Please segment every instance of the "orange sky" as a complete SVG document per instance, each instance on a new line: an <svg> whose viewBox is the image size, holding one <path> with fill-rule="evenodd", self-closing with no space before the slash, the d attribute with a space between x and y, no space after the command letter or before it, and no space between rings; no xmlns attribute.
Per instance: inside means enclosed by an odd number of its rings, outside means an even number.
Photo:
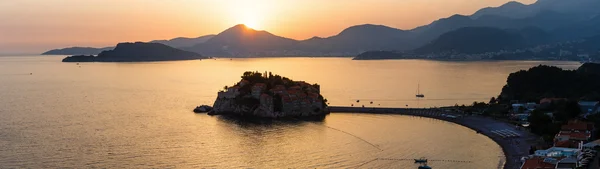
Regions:
<svg viewBox="0 0 600 169"><path fill-rule="evenodd" d="M209 34L215 34L236 24L243 23L278 35L296 39L305 39L315 36L331 36L350 26L367 23L380 24L403 29L409 29L429 23L440 18L458 14L468 15L483 7L501 5L509 0L253 0L90 0L1 0L0 5L0 53L38 53L49 49L73 46L87 46L98 47L111 46L123 41L145 41L178 37L194 37ZM518 0L523 3L528 4L535 2L535 0Z"/></svg>

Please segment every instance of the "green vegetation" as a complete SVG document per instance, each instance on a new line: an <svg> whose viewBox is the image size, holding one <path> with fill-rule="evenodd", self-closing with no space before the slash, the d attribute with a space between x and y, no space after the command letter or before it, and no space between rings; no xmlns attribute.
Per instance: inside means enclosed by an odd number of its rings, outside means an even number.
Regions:
<svg viewBox="0 0 600 169"><path fill-rule="evenodd" d="M250 71L245 71L241 77L243 81L244 80L248 81L248 84L240 85L241 81L234 86L240 86L239 91L242 96L246 94L251 93L251 87L258 83L262 83L266 85L266 89L263 93L274 97L274 103L276 111L281 109L283 102L282 104L281 96L276 94L271 91L275 86L280 85L284 86L287 89L294 86L304 86L300 84L309 84L302 81L295 81L289 78L278 75L271 72L267 72L261 73L257 71L254 72ZM317 97L323 101L323 107L326 107L328 100L323 97L320 93L320 84L310 84L310 88L311 87L317 90L316 93L320 95ZM308 89L309 87L305 86L300 89L306 94L309 94Z"/></svg>
<svg viewBox="0 0 600 169"><path fill-rule="evenodd" d="M552 117L548 116L544 112L535 110L537 111L532 112L531 116L527 119L530 124L530 129L532 133L542 136L543 140L549 141L553 139L555 134L558 133L562 124L558 123L554 123Z"/></svg>
<svg viewBox="0 0 600 169"><path fill-rule="evenodd" d="M507 84L503 87L502 92L498 98L500 103L509 103L514 100L522 102L539 102L540 99L545 98L567 98L573 100L588 99L593 99L593 97L597 97L600 92L600 74L587 71L600 66L599 64L586 63L578 71L570 70L564 70L558 67L541 65L532 68L528 70L523 70L510 74L507 80Z"/></svg>
<svg viewBox="0 0 600 169"><path fill-rule="evenodd" d="M281 75L274 74L270 72L261 73L257 71L255 72L247 71L246 70L241 77L244 81L245 80L249 81L249 85L246 85L240 89L241 92L245 91L249 92L250 91L250 87L257 83L263 83L267 85L266 89L267 91L273 88L278 85L282 85L286 88L288 88L297 85L303 82L297 81L295 81L289 78L280 76ZM320 90L320 85L316 84L314 84L310 85L318 90ZM267 92L267 94L273 95L272 94L272 93ZM306 90L305 88L302 90ZM239 82L238 84L235 85L239 85Z"/></svg>
<svg viewBox="0 0 600 169"><path fill-rule="evenodd" d="M545 108L537 109L533 111L528 119L532 133L542 136L546 141L550 141L559 131L561 126L568 123L568 121L574 119L578 117L580 113L580 108L576 100L570 100L566 101L560 101L554 102ZM551 114L552 116L547 115Z"/></svg>
<svg viewBox="0 0 600 169"><path fill-rule="evenodd" d="M502 94L497 98L492 97L488 104L481 102L475 102L469 106L460 106L456 105L455 108L470 115L475 113L496 118L500 118L509 120L512 107L512 103L538 102L543 98L566 98L553 100L551 103L546 103L532 112L528 118L529 128L532 133L542 136L547 141L552 141L555 135L560 131L560 127L565 124L570 120L579 118L581 111L577 101L584 100L596 101L600 100L600 87L600 64L586 63L577 70L564 70L556 67L540 65L527 70L523 70L510 75L502 91ZM587 116L588 121L594 122L597 128L600 128L600 114ZM523 107L514 111L518 114L526 111ZM510 121L515 124L519 124L521 122L515 121Z"/></svg>

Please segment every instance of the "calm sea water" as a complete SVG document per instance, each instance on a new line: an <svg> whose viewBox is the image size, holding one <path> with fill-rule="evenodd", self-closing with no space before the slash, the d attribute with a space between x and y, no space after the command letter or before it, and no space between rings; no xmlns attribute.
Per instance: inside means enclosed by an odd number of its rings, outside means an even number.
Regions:
<svg viewBox="0 0 600 169"><path fill-rule="evenodd" d="M429 164L434 168L496 168L504 160L500 147L491 140L464 127L433 119L394 115L332 114L322 122L252 124L190 112L194 107L201 104L211 104L218 90L237 81L245 70L269 71L292 78L321 84L323 95L334 105L348 106L352 104L356 106L373 101L365 106L390 107L394 106L427 107L471 103L475 101L486 101L499 93L509 73L541 64L548 64L573 69L580 65L573 62L447 62L408 60L378 61L353 61L347 58L292 58L213 60L143 63L61 63L62 56L36 56L32 57L0 57L0 167L5 168L51 168L62 167L85 168L187 168L191 167L226 168L350 168L359 166L365 168L416 168L412 161L375 160L379 158L406 159L425 157L431 159L473 161L469 163L435 162ZM414 100L418 83L426 99Z"/></svg>

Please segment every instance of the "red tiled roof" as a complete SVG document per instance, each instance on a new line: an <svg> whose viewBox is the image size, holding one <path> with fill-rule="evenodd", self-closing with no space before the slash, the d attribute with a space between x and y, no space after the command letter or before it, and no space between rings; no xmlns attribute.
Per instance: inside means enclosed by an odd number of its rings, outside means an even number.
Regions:
<svg viewBox="0 0 600 169"><path fill-rule="evenodd" d="M578 130L582 131L586 130L589 131L593 130L593 123L591 123L580 121L576 121L577 120L573 121L569 121L569 123L560 127L562 128L560 129L565 130Z"/></svg>
<svg viewBox="0 0 600 169"><path fill-rule="evenodd" d="M576 139L585 140L589 138L590 137L591 137L590 133L583 133L577 132L573 132L571 133L559 133L558 136L569 136L569 139Z"/></svg>
<svg viewBox="0 0 600 169"><path fill-rule="evenodd" d="M565 141L560 141L556 142L554 146L556 147L571 148L578 148L579 144L579 143L580 142L571 140L567 140Z"/></svg>
<svg viewBox="0 0 600 169"><path fill-rule="evenodd" d="M554 169L555 167L555 165L550 163L543 162L544 159L539 157L535 157L525 161L521 168L522 169Z"/></svg>

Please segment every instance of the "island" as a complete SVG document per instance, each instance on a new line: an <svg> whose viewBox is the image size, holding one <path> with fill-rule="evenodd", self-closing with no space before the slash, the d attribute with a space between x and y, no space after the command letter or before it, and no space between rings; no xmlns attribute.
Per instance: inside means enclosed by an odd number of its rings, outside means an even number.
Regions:
<svg viewBox="0 0 600 169"><path fill-rule="evenodd" d="M103 51L107 50L111 50L115 48L113 47L98 48L86 47L68 47L70 48L56 49L50 50L43 53L40 55L96 55Z"/></svg>
<svg viewBox="0 0 600 169"><path fill-rule="evenodd" d="M267 73L251 72L249 71L244 73L240 81L231 87L225 86L223 91L219 91L212 110L207 114L212 115L233 115L239 117L261 118L274 119L308 119L323 118L329 114L327 106L327 101L320 93L320 85L316 84L312 84L302 81L294 81L288 78L277 75L273 75L271 72Z"/></svg>
<svg viewBox="0 0 600 169"><path fill-rule="evenodd" d="M137 42L133 43L120 43L112 50L108 50L102 52L96 56L90 55L78 55L66 57L61 61L65 62L138 62L161 61L189 60L202 59L206 58L199 54L174 48L163 44L157 43L150 43Z"/></svg>

